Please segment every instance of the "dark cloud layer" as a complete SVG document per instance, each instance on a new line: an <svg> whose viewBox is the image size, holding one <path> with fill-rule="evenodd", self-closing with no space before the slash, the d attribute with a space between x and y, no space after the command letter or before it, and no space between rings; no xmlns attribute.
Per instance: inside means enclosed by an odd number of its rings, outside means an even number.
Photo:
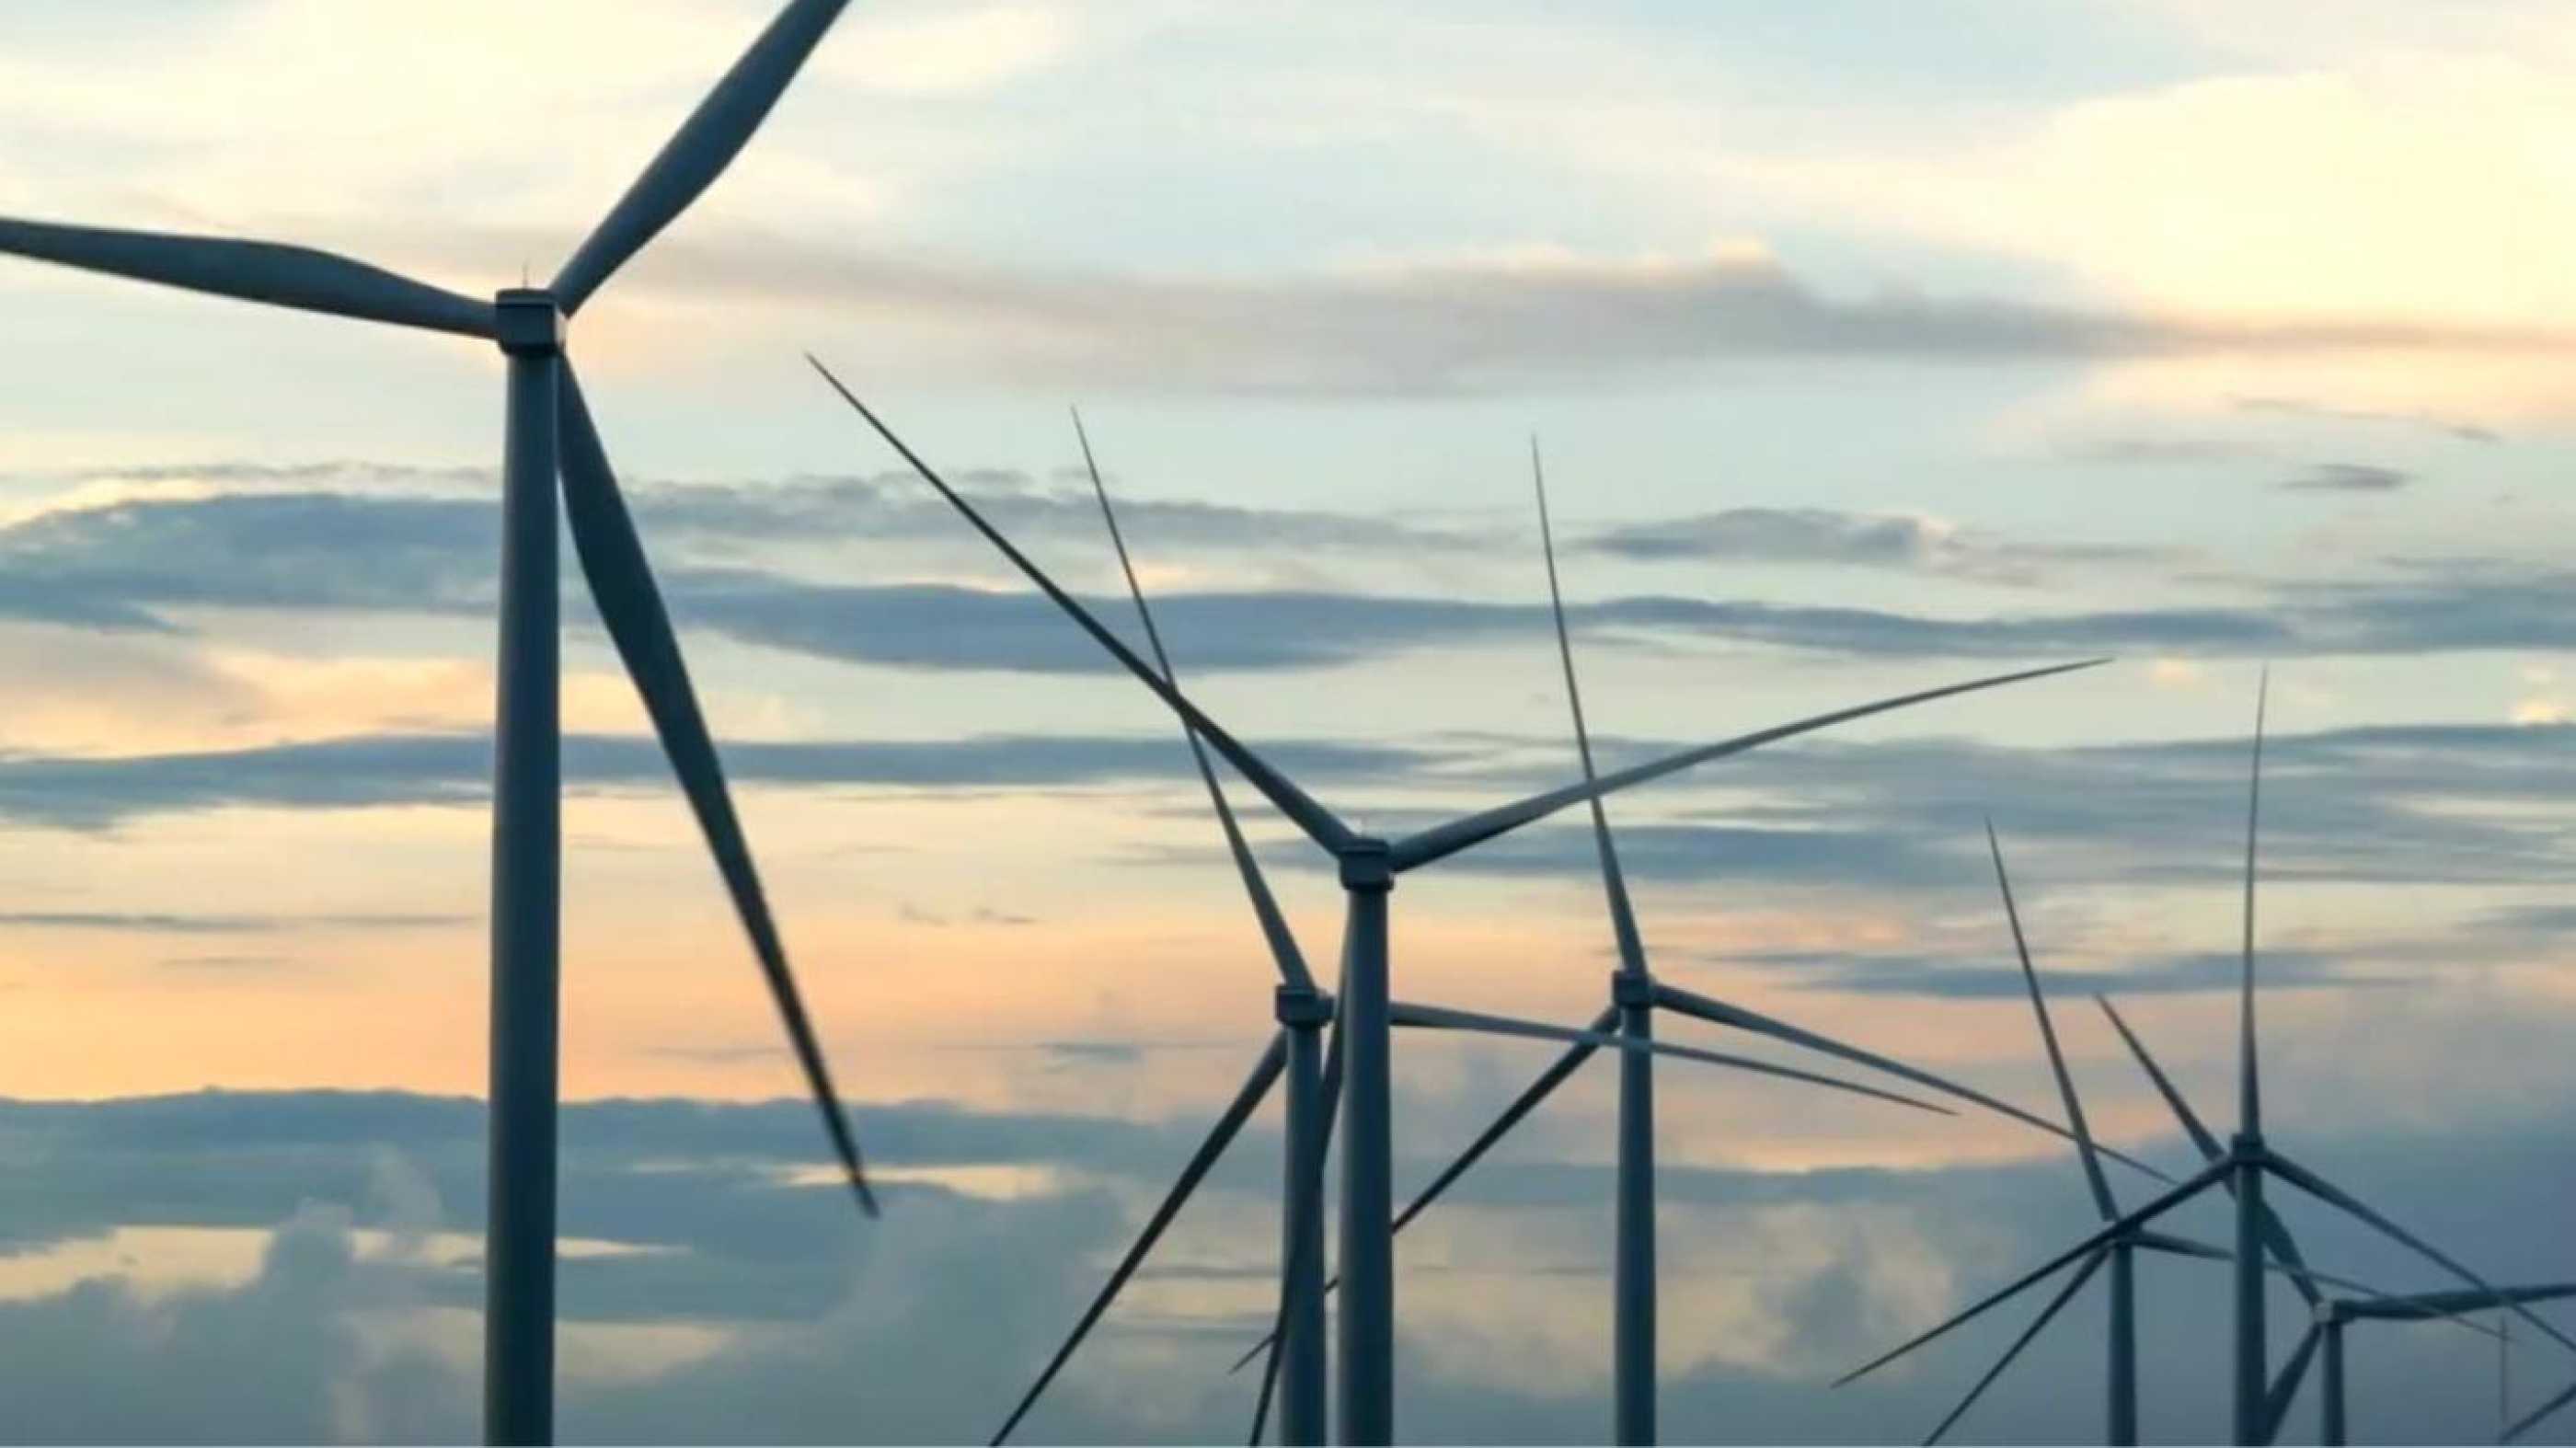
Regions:
<svg viewBox="0 0 2576 1448"><path fill-rule="evenodd" d="M2576 648L2576 570L2466 557L2387 560L2370 581L2274 584L2256 604L1958 616L1671 595L1621 597L1574 604L1576 625L1617 637L1741 644L1862 657L2024 658L2104 652L2276 657ZM489 500L347 493L256 494L122 504L47 515L0 531L0 616L111 629L175 630L190 610L213 608L481 613L489 609L495 520ZM649 501L638 508L663 540L664 579L680 623L754 644L858 663L922 669L1094 671L1115 667L1035 595L932 584L830 582L718 561L757 541L865 539L879 522L916 537L954 522L885 501L886 483L857 479L793 489L684 489L664 520ZM1176 592L1157 601L1185 664L1214 671L1316 668L1489 639L1544 639L1542 606L1332 591ZM1632 557L1742 559L1902 568L1986 582L2032 582L2052 569L2152 563L2154 550L1994 539L1944 532L1920 520L1810 511L1744 510L1610 531L1589 546ZM1333 514L1281 515L1173 504L1166 510L1176 530L1248 544L1270 533L1335 549L1375 525ZM1043 531L1080 529L1089 548L1100 541L1087 502L1020 489L994 493ZM1377 541L1395 550L1466 546L1471 536L1398 527ZM1124 619L1124 600L1088 599L1105 618Z"/></svg>
<svg viewBox="0 0 2576 1448"><path fill-rule="evenodd" d="M488 795L492 757L488 737L462 734L383 734L242 749L107 758L22 756L0 759L0 818L60 827L98 828L140 815L239 806L338 808L396 804L471 804ZM951 741L868 741L736 743L723 750L728 770L738 780L776 785L932 788L1049 788L1184 777L1188 758L1169 737L1070 737L991 735ZM656 742L643 737L574 735L563 740L565 775L576 787L660 787L671 777ZM1265 740L1264 751L1303 778L1427 768L1435 756L1398 747Z"/></svg>
<svg viewBox="0 0 2576 1448"><path fill-rule="evenodd" d="M2029 749L1941 738L1845 743L1819 738L1755 749L1664 788L1720 788L1725 803L1621 826L1624 859L1640 880L1985 891L1980 820L1995 817L2009 847L2045 850L2060 879L2155 884L2225 879L2241 866L2229 841L2243 811L2244 743L2228 739ZM2576 726L2384 726L2276 736L2268 747L2266 874L2289 880L2534 885L2564 876L2573 842L2554 814L2527 805L2571 798ZM0 758L0 817L45 827L100 828L141 816L239 806L337 808L400 804L478 805L488 792L489 744L480 735L386 734L234 750L109 758ZM945 789L1034 789L1183 783L1188 757L1168 737L997 735L954 740L738 743L725 750L730 773L747 784ZM1334 798L1367 784L1371 819L1392 830L1427 824L1459 807L1422 808L1423 788L1502 800L1565 782L1549 765L1562 740L1481 738L1421 747L1254 740L1267 756ZM1586 832L1566 822L1513 834L1441 865L1442 873L1581 876L1592 866ZM566 740L567 775L578 788L664 788L668 770L651 739L576 734ZM249 920L29 914L17 924L171 931L265 925ZM1660 756L1697 741L1601 739L1607 763Z"/></svg>
<svg viewBox="0 0 2576 1448"><path fill-rule="evenodd" d="M1993 959L1984 962L1930 955L1889 956L1802 952L1770 952L1726 956L1731 962L1777 968L1804 988L1878 995L2017 1000L2026 995L2026 980L2016 965ZM2240 957L2222 951L2163 957L2084 973L2052 971L2051 989L2105 993L2113 997L2235 991L2239 984ZM2387 985L2381 978L2354 973L2323 952L2275 948L2262 951L2259 970L2264 991Z"/></svg>
<svg viewBox="0 0 2576 1448"><path fill-rule="evenodd" d="M2128 545L2023 542L1958 531L1918 516L1894 514L1863 515L1823 509L1740 508L1689 517L1623 526L1599 534L1581 544L1585 550L1641 561L1693 560L1831 564L1933 573L1989 582L2032 584L2052 569L2173 561L2172 550Z"/></svg>
<svg viewBox="0 0 2576 1448"><path fill-rule="evenodd" d="M0 925L58 930L85 930L185 936L261 933L303 929L354 929L371 931L434 928L464 923L472 917L443 914L384 913L280 915L134 911L0 911Z"/></svg>
<svg viewBox="0 0 2576 1448"><path fill-rule="evenodd" d="M2301 475L2281 484L2284 490L2347 493L2389 493L2405 488L2415 481L2414 474L2404 470L2375 464L2347 462L2327 462L2314 465Z"/></svg>
<svg viewBox="0 0 2576 1448"><path fill-rule="evenodd" d="M736 1335L712 1355L625 1379L566 1374L562 1426L574 1441L956 1441L980 1438L1046 1353L1200 1128L917 1106L872 1107L862 1118L889 1169L960 1160L1070 1164L1081 1175L1059 1188L1000 1202L896 1184L883 1220L862 1225L830 1188L786 1185L776 1169L814 1159L811 1113L799 1104L579 1103L566 1108L565 1230L646 1250L567 1259L561 1284L567 1324L723 1325ZM249 1282L144 1295L115 1276L0 1305L0 1385L12 1406L0 1436L31 1441L457 1439L473 1434L471 1379L442 1357L381 1337L384 1322L478 1299L478 1273L420 1250L427 1230L479 1231L481 1110L473 1103L393 1094L215 1094L95 1103L0 1103L0 1134L21 1164L8 1217L27 1246L142 1223L275 1229ZM1678 1262L1706 1241L1798 1244L1749 1258L1722 1288L1772 1344L1746 1360L1706 1335L1748 1330L1683 1307L1667 1311L1666 1432L1690 1440L1881 1442L1922 1433L2028 1315L2003 1313L1901 1369L1834 1391L1824 1381L2094 1225L2072 1160L2055 1154L2025 1164L1922 1170L1737 1171L1668 1163L1660 1185ZM1602 1392L1509 1366L1587 1329L1533 1336L1511 1316L1515 1288L1595 1311L1606 1285L1609 1170L1526 1134L1474 1172L1399 1256L1408 1295L1467 1272L1504 1289L1490 1318L1446 1325L1477 1340L1432 1339L1416 1316L1400 1349L1402 1424L1409 1440L1469 1442L1589 1442L1604 1431ZM1112 1314L1028 1427L1046 1441L1224 1441L1242 1430L1252 1387L1221 1368L1255 1333L1275 1232L1253 1207L1272 1190L1278 1138L1256 1127L1183 1221L1152 1284L1244 1285L1247 1310L1175 1310L1142 1291ZM2543 1280L2560 1265L2544 1204L2576 1189L2556 1116L2482 1129L2310 1139L2282 1120L2282 1145L2500 1279ZM2407 1441L2462 1441L2487 1431L2493 1413L2493 1346L2451 1328L2356 1335L2356 1420ZM2142 1270L2142 1353L2153 1366L2152 1431L2200 1441L2223 1431L2223 1270L2161 1261ZM1978 1440L2079 1441L2099 1427L2099 1306L2077 1305L1961 1428ZM2285 1190L2278 1206L2319 1264L2409 1291L2437 1276ZM1406 1181L1420 1180L1449 1144L1418 1128L1400 1139ZM2225 1212L2212 1203L2171 1223L2189 1236L2224 1238ZM2566 1372L2556 1354L2516 1367L2549 1388ZM2134 1147L2178 1166L2181 1146L2168 1131ZM1501 1082L1460 1107L1471 1120L1510 1087ZM353 1226L390 1233L389 1245L361 1252ZM1707 1285L1673 1280L1672 1301L1688 1303ZM2114 1188L2136 1202L2144 1180L2121 1175Z"/></svg>
<svg viewBox="0 0 2576 1448"><path fill-rule="evenodd" d="M2204 891L2212 905L2231 900L2242 868L2245 744L2226 739L2033 750L1934 738L1863 743L1811 740L1754 751L1700 774L1657 812L1644 796L1613 810L1627 873L1643 888L1648 943L1671 943L1660 920L1836 898L1902 899L1939 922L1906 955L1720 953L1705 960L1776 970L1785 985L1885 996L1995 998L2020 989L1996 911L1981 822L1996 820L2045 960L2070 986L2164 995L2230 989L2233 957L2210 954L2223 940L2165 939L2142 960L2095 929L2100 901ZM2576 807L2576 726L2354 728L2270 740L2262 869L2268 888L2365 884L2419 893L2428 910L2456 904L2461 887L2482 890L2475 909L2433 935L2284 942L2266 950L2266 978L2285 988L2345 989L2434 979L2466 982L2493 968L2556 959L2567 925L2547 896L2576 864L2576 842L2548 801ZM141 816L239 805L480 804L489 750L466 736L389 736L226 753L115 760L0 760L0 816L48 828L99 828ZM1002 738L955 743L746 745L730 753L742 781L935 789L1150 786L1153 800L1101 800L1099 811L1168 810L1205 822L1180 751L1164 738ZM1556 741L1486 740L1431 752L1294 745L1276 751L1292 771L1348 802L1357 783L1397 793L1368 801L1371 822L1402 831L1465 807L1405 805L1429 771L1444 794L1510 798L1561 781L1540 761ZM1442 862L1439 877L1580 884L1598 869L1579 811ZM7 924L187 937L450 921L440 919L23 912ZM567 750L574 780L592 788L663 788L664 768L649 740L576 737ZM1026 1048L1052 1070L1136 1058L1137 1042L1052 1042ZM1189 844L1130 851L1129 863L1223 870L1212 829ZM1606 760L1669 751L1672 742L1607 739ZM672 1042L672 1054L733 1059L733 1043ZM261 957L219 953L181 958L206 969L257 965ZM1668 966L1702 960L1688 949L1657 953ZM2059 901L2093 902L2058 917ZM2303 910L2303 929L2330 923Z"/></svg>
<svg viewBox="0 0 2576 1448"><path fill-rule="evenodd" d="M1821 740L1748 754L1726 766L1722 782L1746 796L1706 823L1730 829L1831 830L1869 822L1869 854L1845 852L1846 878L1895 885L1937 880L1990 893L1980 822L1993 817L2009 854L2039 854L2053 873L2094 883L2218 881L2240 872L2247 757L2244 740L2220 739L2033 749L1936 739L1857 744ZM2502 808L2570 797L2576 726L2382 726L2274 736L2267 743L2263 869L2268 879L2404 884L2541 883L2563 875L2575 840L2554 813ZM1744 849L1737 858L1754 869L1764 852ZM1682 857L1683 871L1724 878ZM1642 755L1664 745L1629 746Z"/></svg>

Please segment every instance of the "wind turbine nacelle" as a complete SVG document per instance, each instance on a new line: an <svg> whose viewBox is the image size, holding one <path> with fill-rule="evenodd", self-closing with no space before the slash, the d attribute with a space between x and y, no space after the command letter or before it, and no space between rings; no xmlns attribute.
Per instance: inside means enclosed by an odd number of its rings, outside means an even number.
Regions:
<svg viewBox="0 0 2576 1448"><path fill-rule="evenodd" d="M552 292L535 288L511 288L500 291L495 298L497 323L495 340L505 352L515 355L545 355L560 352L564 339L564 318Z"/></svg>

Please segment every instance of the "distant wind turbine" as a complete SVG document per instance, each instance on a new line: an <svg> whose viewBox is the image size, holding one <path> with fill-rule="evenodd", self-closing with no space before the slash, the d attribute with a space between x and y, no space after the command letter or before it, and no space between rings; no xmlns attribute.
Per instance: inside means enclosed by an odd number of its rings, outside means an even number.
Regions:
<svg viewBox="0 0 2576 1448"><path fill-rule="evenodd" d="M1388 897L1398 876L1520 828L1572 804L1837 723L1944 697L2093 666L2100 660L2028 670L1897 696L1726 739L1490 809L1392 841L1357 832L1202 712L999 533L827 368L809 357L816 370L855 412L1045 595L1169 707L1336 862L1346 898L1345 986L1338 1005L1345 1054L1339 1130L1343 1140L1341 1262L1344 1279L1336 1367L1340 1435L1347 1443L1384 1444L1393 1436L1393 1289L1389 1031L1399 1015L1388 991Z"/></svg>
<svg viewBox="0 0 2576 1448"><path fill-rule="evenodd" d="M1319 1444L1325 1437L1321 1176L1341 1072L1341 1032L1336 1020L1331 1048L1318 1052L1315 1034L1335 1014L1333 998L1320 993L1194 730L1184 725L1184 733L1279 975L1275 1013L1281 1028L1100 1291L992 1440L997 1446L1012 1434L1097 1322L1284 1071L1288 1080L1280 1303L1287 1364L1281 1388L1281 1442ZM1681 1046L1625 1041L1615 1036L1513 1018L1396 1001L1390 1007L1395 1026L1460 1030L1661 1054L1832 1087L1937 1112L1944 1110L1899 1095L1771 1064ZM1162 683L1176 688L1176 675L1140 583L1078 413L1074 420L1089 476ZM1259 1416L1266 1415L1273 1379L1265 1373Z"/></svg>
<svg viewBox="0 0 2576 1448"><path fill-rule="evenodd" d="M556 480L560 471L566 516L600 616L650 714L750 940L834 1147L861 1208L875 1214L857 1146L797 990L678 645L635 529L563 347L566 322L605 281L710 186L749 140L844 7L845 0L791 0L706 96L546 288L508 288L486 303L327 252L263 242L95 228L0 218L0 252L255 302L493 340L508 357L493 818L491 1141L485 1281L485 1434L494 1443L544 1442L552 1431L560 846L560 753Z"/></svg>
<svg viewBox="0 0 2576 1448"><path fill-rule="evenodd" d="M2270 1443L2285 1404L2267 1375L2263 1283L2266 1249L2278 1254L2285 1272L2312 1302L2318 1300L2311 1271L2262 1197L2265 1177L2277 1178L2370 1226L2477 1289L2483 1302L2512 1312L2573 1351L2576 1342L2462 1265L2323 1177L2271 1148L2262 1134L2254 1017L2254 927L2255 869L2267 674L2258 700L2249 791L2239 1032L2240 1130L2224 1148L2207 1132L2106 1000L2101 1002L2203 1154L2205 1168L2143 1206L2114 1218L2094 1233L1969 1308L1842 1378L1847 1383L1972 1319L2073 1264L2098 1262L2103 1248L2138 1239L2141 1229L2183 1203L2217 1187L2234 1196L2236 1229L2231 1265L2234 1273L2233 1442L2242 1445ZM2072 1292L2066 1287L2023 1336L2026 1343Z"/></svg>
<svg viewBox="0 0 2576 1448"><path fill-rule="evenodd" d="M2312 1323L2294 1351L2275 1390L2284 1411L2291 1404L2310 1360L2321 1356L2320 1442L2327 1445L2347 1444L2344 1332L2351 1323L2363 1321L2423 1321L2448 1318L2503 1303L2516 1304L2576 1298L2576 1282L2505 1287L2493 1294L2474 1290L2456 1290L2403 1296L2356 1299L2329 1297L2316 1306ZM2504 1339L2508 1334L2462 1321L2461 1325Z"/></svg>
<svg viewBox="0 0 2576 1448"><path fill-rule="evenodd" d="M2266 1391L2266 1434L2277 1436L2307 1369L2322 1343L2325 1353L2325 1421L2331 1444L2343 1441L2342 1325L2354 1320L2444 1321L2469 1331L2504 1339L2506 1331L2487 1328L2465 1314L2492 1306L2518 1310L2519 1304L2576 1295L2576 1284L2482 1288L2398 1295L2305 1268L2277 1265L2273 1268L2300 1288L2311 1314L2311 1325ZM2097 996L2097 1001L2191 1138L2207 1152L2217 1142L2108 999ZM2288 1235L2275 1218L2266 1228L2276 1257L2297 1252ZM2357 1297L2331 1297L2312 1290L2317 1284L2363 1294ZM2204 1248L2197 1255L2228 1257Z"/></svg>
<svg viewBox="0 0 2576 1448"><path fill-rule="evenodd" d="M1652 1443L1658 1437L1655 1369L1657 1324L1655 1255L1652 1055L1632 1052L1622 1057L1614 1228L1614 1440L1624 1444ZM2064 1136L2066 1129L1980 1092L1879 1055L1653 979L1602 798L1596 792L1588 801L1619 966L1610 976L1611 1003L1593 1025L1638 1040L1652 1040L1651 1012L1659 1007L1699 1020L1756 1033L1891 1074ZM1392 1231L1401 1232L1590 1057L1596 1046L1577 1042L1541 1075L1394 1220ZM1530 457L1553 620L1580 767L1587 785L1598 780L1573 659L1556 562L1542 461L1534 438Z"/></svg>
<svg viewBox="0 0 2576 1448"><path fill-rule="evenodd" d="M2102 1266L2111 1269L2107 1327L2106 1442L2130 1446L2139 1440L2134 1255L2141 1250L2204 1260L2232 1261L2233 1254L2221 1248L2141 1227L2096 1249L1933 1430L1925 1441L1937 1444ZM2119 1220L2118 1204L2098 1159L2109 1152L2092 1139L2078 1093L2067 1068L2027 942L1997 836L1989 820L1987 838L2005 913L2045 1050L2074 1130L2085 1181L2103 1222ZM2318 1300L2317 1282L2337 1285L2381 1299L2388 1295L2367 1286L2307 1269L2292 1240L2266 1208L2265 1237L2279 1263L2272 1269L2283 1275L2311 1302ZM2198 1121L2185 1112L2186 1129L2198 1131ZM1890 1354L1872 1368L1900 1354Z"/></svg>
<svg viewBox="0 0 2576 1448"><path fill-rule="evenodd" d="M1656 1320L1652 1191L1652 1075L1634 1054L1623 1058L1618 1156L1620 1191L1614 1250L1614 1323L1627 1325L1614 1335L1614 1432L1622 1442L1649 1442L1655 1438L1654 1341ZM1646 981L1646 1006L1762 1035L1865 1066L1970 1102L2072 1141L2068 1129L1971 1088L1735 1005L1653 980L1604 809L1596 795L1590 803L1608 907L1622 964L1610 977L1612 1003L1592 1024L1594 1031L1626 1025L1627 1002L1640 994L1637 981ZM1596 1046L1578 1042L1546 1069L1394 1218L1391 1231L1400 1234L1590 1058ZM1533 472L1554 622L1578 751L1587 782L1596 779L1558 581L1543 474L1533 440ZM2162 1172L2105 1147L2099 1153L2169 1183ZM1275 1332L1237 1359L1237 1370L1275 1344ZM1650 1033L1650 1018L1636 1024Z"/></svg>

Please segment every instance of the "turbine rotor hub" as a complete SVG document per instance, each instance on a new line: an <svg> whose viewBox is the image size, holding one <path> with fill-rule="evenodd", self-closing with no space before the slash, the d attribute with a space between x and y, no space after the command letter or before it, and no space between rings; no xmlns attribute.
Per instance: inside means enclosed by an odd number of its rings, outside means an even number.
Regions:
<svg viewBox="0 0 2576 1448"><path fill-rule="evenodd" d="M1276 989L1274 1000L1275 1017L1280 1025L1292 1028L1318 1028L1329 1022L1333 1012L1333 1002L1329 994L1310 986L1282 985Z"/></svg>
<svg viewBox="0 0 2576 1448"><path fill-rule="evenodd" d="M510 288L501 290L495 297L496 324L495 339L505 353L515 356L539 356L560 354L564 338L564 316L552 292L537 288Z"/></svg>
<svg viewBox="0 0 2576 1448"><path fill-rule="evenodd" d="M1382 839L1363 837L1349 842L1337 854L1340 882L1346 890L1380 893L1391 891L1394 880L1390 844Z"/></svg>

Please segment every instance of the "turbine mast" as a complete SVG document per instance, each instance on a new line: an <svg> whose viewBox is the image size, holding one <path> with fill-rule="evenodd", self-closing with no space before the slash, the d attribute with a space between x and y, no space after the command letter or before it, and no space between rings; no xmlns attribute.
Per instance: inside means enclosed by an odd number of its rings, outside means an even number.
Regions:
<svg viewBox="0 0 2576 1448"><path fill-rule="evenodd" d="M1335 1369L1341 1443L1381 1448L1393 1442L1394 1275L1392 1258L1391 1091L1388 908L1394 877L1385 843L1364 837L1345 847L1338 864L1347 902L1346 983L1340 1007L1345 1046L1340 1237L1343 1286Z"/></svg>
<svg viewBox="0 0 2576 1448"><path fill-rule="evenodd" d="M499 341L507 360L492 859L487 1289L485 1347L485 1432L490 1444L541 1444L551 1442L557 1169L560 842L558 652L557 435L562 318L551 295L539 290L511 289L498 296Z"/></svg>
<svg viewBox="0 0 2576 1448"><path fill-rule="evenodd" d="M2250 770L2242 912L2242 962L2240 980L2240 1131L2258 1140L2261 1132L2254 982L2254 957L2256 872L2262 756L2268 700L2268 666L2258 682L2258 705Z"/></svg>

